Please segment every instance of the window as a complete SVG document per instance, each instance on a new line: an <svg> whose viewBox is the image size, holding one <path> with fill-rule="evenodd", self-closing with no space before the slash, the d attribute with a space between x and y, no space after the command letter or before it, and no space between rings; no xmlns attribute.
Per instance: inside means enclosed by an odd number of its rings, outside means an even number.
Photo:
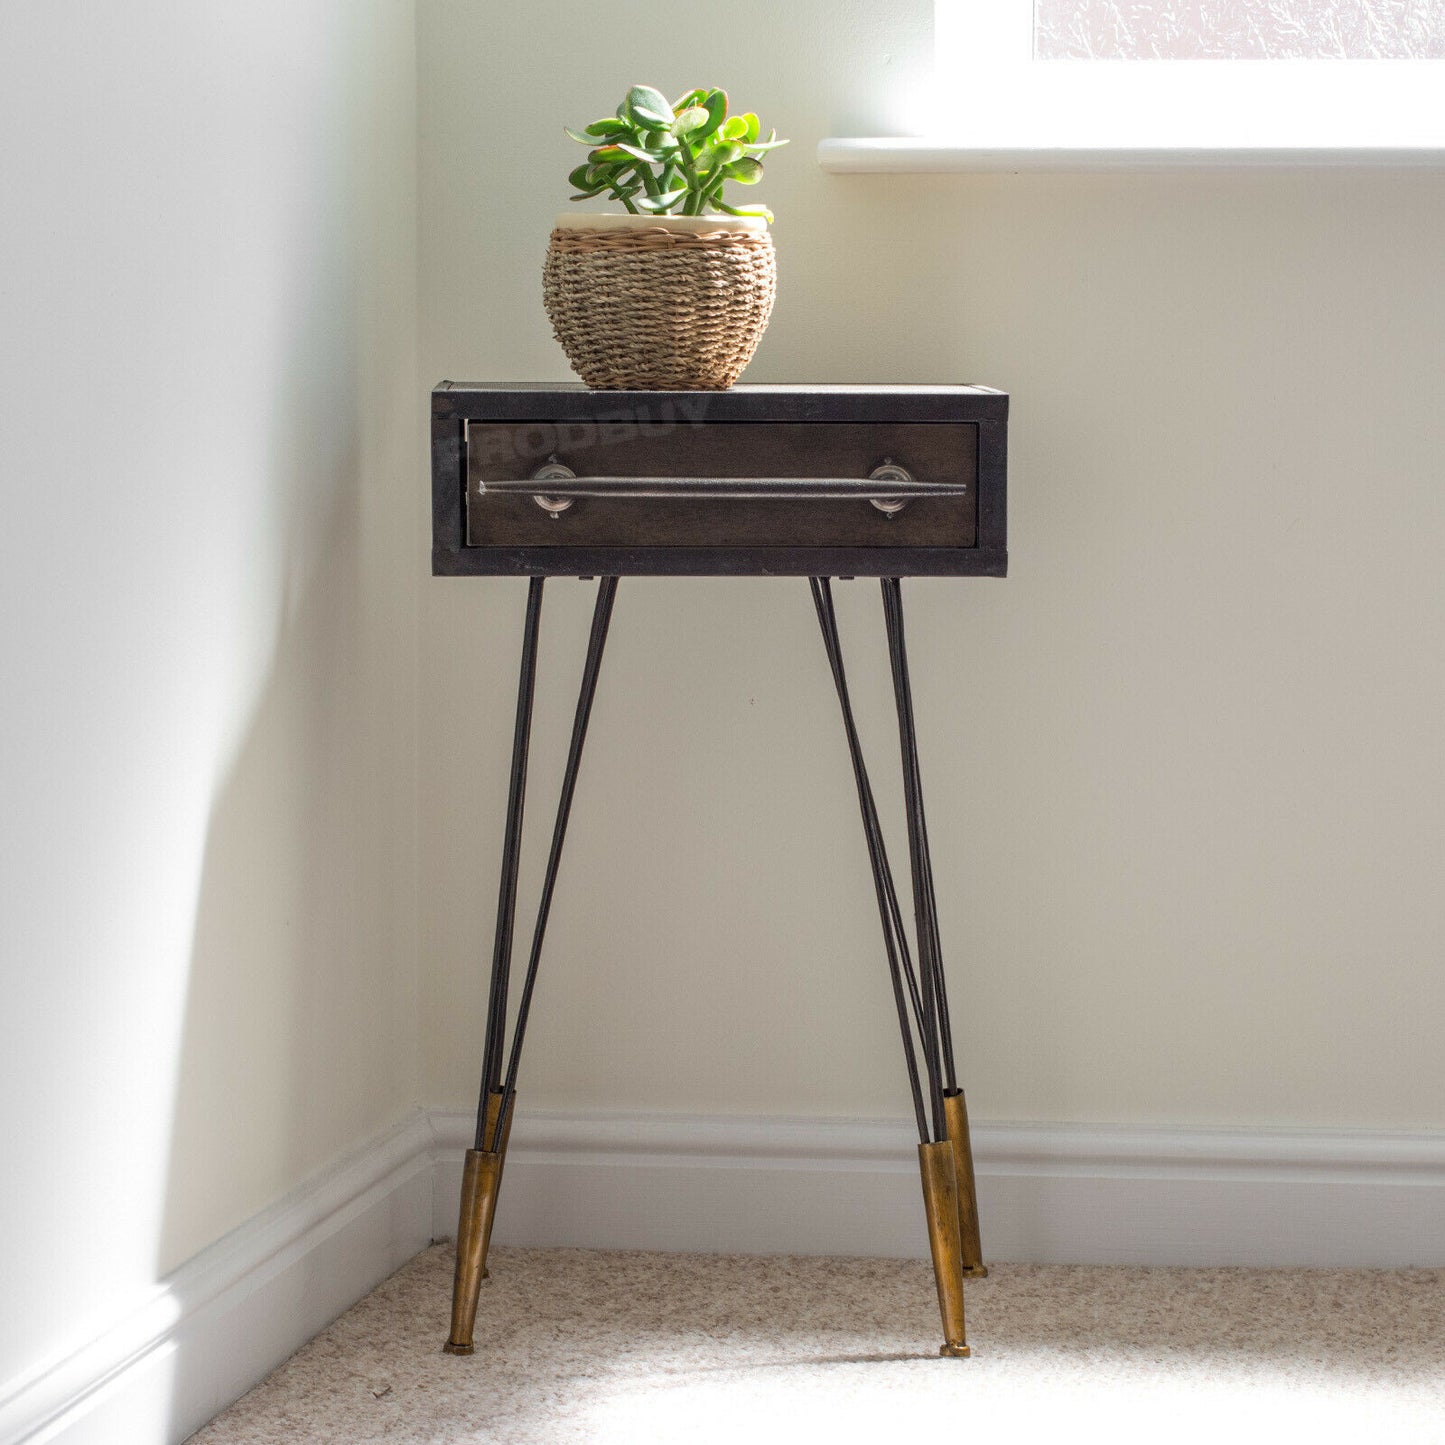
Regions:
<svg viewBox="0 0 1445 1445"><path fill-rule="evenodd" d="M1445 58L1445 5L1425 0L1193 0L1186 4L1161 0L1036 0L1033 13L1033 51L1035 59L1203 60L1417 60Z"/></svg>
<svg viewBox="0 0 1445 1445"><path fill-rule="evenodd" d="M831 139L819 143L819 159L827 170L850 171L1052 167L1076 165L1318 163L1445 164L1445 0L935 0L936 107L921 138Z"/></svg>
<svg viewBox="0 0 1445 1445"><path fill-rule="evenodd" d="M1413 152L1438 151L1445 143L1445 0L936 0L936 39L940 87L951 99L934 123L936 134L975 146L1230 151L1306 150Z"/></svg>

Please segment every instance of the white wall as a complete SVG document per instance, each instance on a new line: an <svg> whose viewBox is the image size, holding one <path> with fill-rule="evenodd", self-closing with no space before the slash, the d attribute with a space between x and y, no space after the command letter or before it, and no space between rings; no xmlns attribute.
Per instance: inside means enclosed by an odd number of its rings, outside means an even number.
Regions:
<svg viewBox="0 0 1445 1445"><path fill-rule="evenodd" d="M1438 732L1445 696L1441 375L1445 190L1437 174L1372 171L885 178L825 177L811 155L820 136L905 131L927 78L928 5L857 0L734 5L701 32L667 4L497 6L428 0L420 7L422 367L426 379L568 378L539 306L539 265L574 149L558 128L609 111L625 84L644 79L672 92L718 80L795 143L772 159L762 193L779 216L780 300L747 381L986 381L1012 392L1011 575L1006 582L925 582L905 588L942 922L972 1111L980 1118L1421 1129L1445 1125L1445 1057L1439 1048L1445 787ZM902 1116L907 1098L840 727L803 583L654 580L622 584L522 1079L526 1105ZM518 582L422 582L423 1092L432 1103L466 1105L475 1087L523 594ZM528 900L534 898L592 589L554 582L544 625ZM839 590L865 740L891 783L893 758L877 589L860 581Z"/></svg>
<svg viewBox="0 0 1445 1445"><path fill-rule="evenodd" d="M0 1035L5 1184L0 1189L0 1381L87 1337L150 1281L415 1105L413 558L423 445L415 366L415 103L413 11L409 3L273 0L231 8L150 0L126 5L6 5L0 12L0 609L3 989Z"/></svg>

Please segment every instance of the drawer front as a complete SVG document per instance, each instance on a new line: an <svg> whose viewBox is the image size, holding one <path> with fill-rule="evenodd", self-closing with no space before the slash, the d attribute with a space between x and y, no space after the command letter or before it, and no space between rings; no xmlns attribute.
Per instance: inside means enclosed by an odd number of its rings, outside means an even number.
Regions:
<svg viewBox="0 0 1445 1445"><path fill-rule="evenodd" d="M768 549L974 548L978 542L978 425L959 422L752 422L484 421L466 422L466 546L477 548L540 549L756 549L764 560ZM553 459L581 477L658 479L709 478L863 479L886 461L904 467L917 482L964 485L962 495L911 498L901 510L888 515L866 499L584 497L554 516L527 495L488 493L487 483L528 479Z"/></svg>

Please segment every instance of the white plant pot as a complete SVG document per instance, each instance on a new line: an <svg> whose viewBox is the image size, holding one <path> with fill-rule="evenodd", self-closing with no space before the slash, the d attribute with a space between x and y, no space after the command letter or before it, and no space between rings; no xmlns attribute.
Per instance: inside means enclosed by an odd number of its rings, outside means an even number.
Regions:
<svg viewBox="0 0 1445 1445"><path fill-rule="evenodd" d="M568 231L635 231L658 230L687 234L703 234L726 232L759 234L766 233L768 222L762 217L737 217L720 214L699 216L665 215L654 216L628 213L591 213L572 211L558 214L553 229Z"/></svg>

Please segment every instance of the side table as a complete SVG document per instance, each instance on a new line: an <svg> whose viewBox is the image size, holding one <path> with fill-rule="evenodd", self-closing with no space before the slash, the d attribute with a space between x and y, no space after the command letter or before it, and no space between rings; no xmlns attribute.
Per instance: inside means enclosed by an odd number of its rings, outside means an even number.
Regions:
<svg viewBox="0 0 1445 1445"><path fill-rule="evenodd" d="M516 1097L519 1063L619 577L639 575L807 577L839 702L872 874L916 1124L925 1213L944 1336L942 1355L967 1357L963 1280L984 1274L967 1111L955 1061L924 806L905 639L901 579L914 576L1001 577L1006 573L1006 448L1008 396L982 386L740 386L724 392L622 392L536 385L471 385L443 382L432 393L433 574L529 577L475 1144L465 1158L448 1353L469 1354ZM599 578L590 636L532 940L508 1040L509 999L521 836L543 588L549 576ZM899 728L914 933L911 946L853 714L830 579L879 577Z"/></svg>

